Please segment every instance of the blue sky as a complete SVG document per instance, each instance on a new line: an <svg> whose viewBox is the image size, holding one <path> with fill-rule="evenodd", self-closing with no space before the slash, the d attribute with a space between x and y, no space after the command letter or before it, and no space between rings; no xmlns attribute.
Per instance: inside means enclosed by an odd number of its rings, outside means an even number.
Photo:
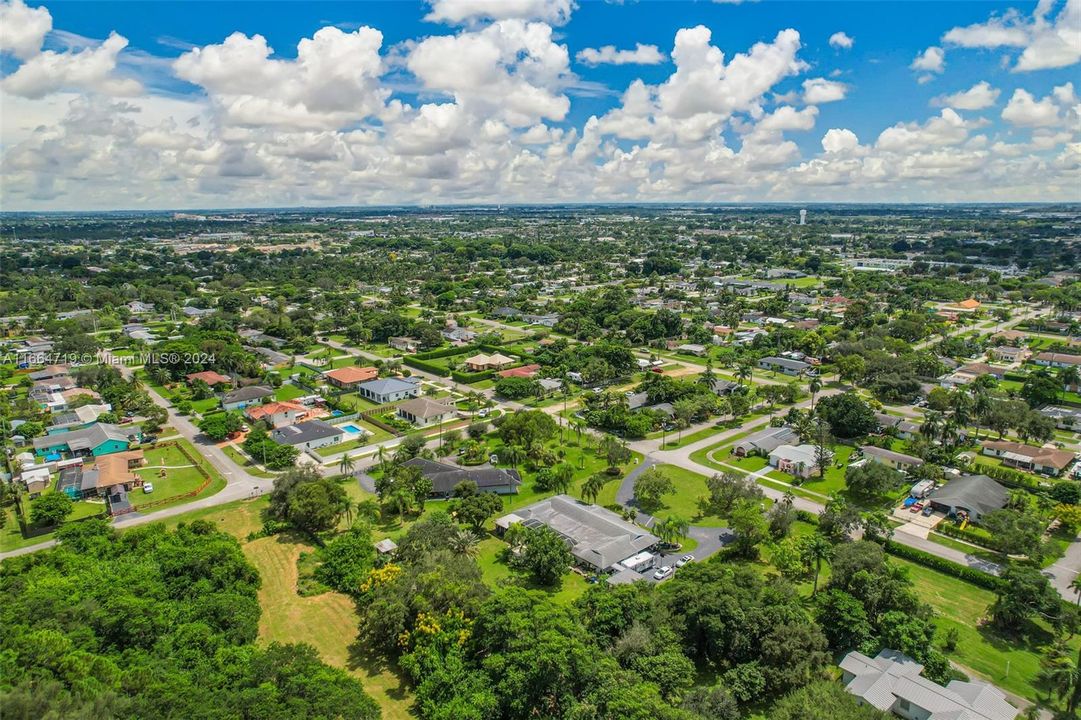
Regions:
<svg viewBox="0 0 1081 720"><path fill-rule="evenodd" d="M0 189L8 207L28 209L457 201L650 200L1078 200L1081 0L1035 3L949 2L622 2L554 0L432 0L428 2L4 2L0 92ZM652 45L650 64L586 64L577 54L591 48L631 49ZM323 39L298 63L298 43L319 33ZM683 61L671 55L678 35L686 41ZM982 83L980 97L948 98ZM623 98L629 86L642 90L637 105ZM825 98L808 92L809 80L828 90ZM257 34L274 50L267 56Z"/></svg>

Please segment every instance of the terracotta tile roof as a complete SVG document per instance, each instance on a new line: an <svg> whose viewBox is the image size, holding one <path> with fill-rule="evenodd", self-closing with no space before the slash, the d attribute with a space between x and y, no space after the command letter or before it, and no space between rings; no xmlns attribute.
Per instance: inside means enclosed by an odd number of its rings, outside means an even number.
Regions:
<svg viewBox="0 0 1081 720"><path fill-rule="evenodd" d="M368 381L374 379L378 376L378 369L374 367L347 366L340 368L323 372L324 376L337 382L343 384L353 384Z"/></svg>

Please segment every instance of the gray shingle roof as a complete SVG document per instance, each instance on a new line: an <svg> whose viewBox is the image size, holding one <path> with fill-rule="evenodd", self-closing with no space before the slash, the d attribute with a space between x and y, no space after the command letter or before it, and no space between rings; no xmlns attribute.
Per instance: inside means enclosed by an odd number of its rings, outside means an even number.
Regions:
<svg viewBox="0 0 1081 720"><path fill-rule="evenodd" d="M285 445L296 445L341 434L343 430L321 420L317 419L290 425L275 429L271 436L275 442Z"/></svg>
<svg viewBox="0 0 1081 720"><path fill-rule="evenodd" d="M931 501L954 508L962 508L983 515L1004 507L1008 499L1008 489L985 475L968 475L950 481L940 488L932 492L927 498Z"/></svg>
<svg viewBox="0 0 1081 720"><path fill-rule="evenodd" d="M73 431L33 439L35 449L42 449L66 444L70 451L90 450L109 440L115 440L129 443L134 435L129 433L115 425L103 423L97 423L88 427Z"/></svg>
<svg viewBox="0 0 1081 720"><path fill-rule="evenodd" d="M599 506L586 504L566 495L557 495L514 512L527 524L542 524L560 534L568 542L572 556L592 566L605 570L617 563L657 544L660 539L645 530L625 521L613 512Z"/></svg>
<svg viewBox="0 0 1081 720"><path fill-rule="evenodd" d="M258 385L249 385L251 386L242 387L227 393L223 396L223 403L227 404L232 403L260 399L274 394L274 391L269 387Z"/></svg>
<svg viewBox="0 0 1081 720"><path fill-rule="evenodd" d="M418 467L424 476L431 480L433 485L433 493L443 495L450 494L459 483L470 480L476 483L478 488L482 492L489 489L505 487L515 492L521 483L519 474L514 469L504 469L486 466L463 468L446 463L419 458L413 458L402 465Z"/></svg>
<svg viewBox="0 0 1081 720"><path fill-rule="evenodd" d="M358 384L358 389L363 389L371 393L379 395L383 395L415 389L417 385L415 381L411 382L397 378L382 378Z"/></svg>

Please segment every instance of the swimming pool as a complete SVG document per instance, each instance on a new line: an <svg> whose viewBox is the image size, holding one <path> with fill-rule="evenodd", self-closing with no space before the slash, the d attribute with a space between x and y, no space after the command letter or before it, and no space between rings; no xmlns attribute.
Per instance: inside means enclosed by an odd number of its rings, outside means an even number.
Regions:
<svg viewBox="0 0 1081 720"><path fill-rule="evenodd" d="M347 424L340 427L347 432L355 434L364 432L362 429L353 424Z"/></svg>

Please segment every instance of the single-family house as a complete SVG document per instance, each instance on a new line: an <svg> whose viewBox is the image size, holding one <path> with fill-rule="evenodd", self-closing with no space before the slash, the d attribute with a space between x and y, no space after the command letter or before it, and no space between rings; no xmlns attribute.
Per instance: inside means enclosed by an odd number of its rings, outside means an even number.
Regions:
<svg viewBox="0 0 1081 720"><path fill-rule="evenodd" d="M841 660L842 681L847 691L856 697L859 705L868 705L908 720L1014 720L1020 711L1008 702L1004 693L993 685L982 681L970 681L952 680L944 687L922 676L923 666L904 654L890 649L883 649L873 659L857 651L850 652Z"/></svg>
<svg viewBox="0 0 1081 720"><path fill-rule="evenodd" d="M344 441L345 431L322 420L315 419L309 421L288 425L274 429L271 434L271 439L279 444L292 446L304 450L309 450L339 444Z"/></svg>
<svg viewBox="0 0 1081 720"><path fill-rule="evenodd" d="M810 444L794 445L785 444L777 447L769 453L769 464L781 471L800 478L808 478L818 471L818 461L816 455L816 447Z"/></svg>
<svg viewBox="0 0 1081 720"><path fill-rule="evenodd" d="M416 397L404 401L398 406L396 412L399 417L419 427L424 427L441 423L454 418L457 412L456 408L422 397Z"/></svg>
<svg viewBox="0 0 1081 720"><path fill-rule="evenodd" d="M740 386L738 382L724 379L714 379L711 385L713 392L719 396L726 396L730 395L738 390Z"/></svg>
<svg viewBox="0 0 1081 720"><path fill-rule="evenodd" d="M977 377L984 375L989 375L999 380L1004 378L1008 368L984 363L977 362L966 364L960 367L958 371Z"/></svg>
<svg viewBox="0 0 1081 720"><path fill-rule="evenodd" d="M497 532L502 533L511 525L520 523L528 527L545 526L557 533L564 541L577 564L595 571L606 572L614 570L619 563L654 548L660 541L658 537L639 527L622 519L619 515L603 507L582 502L567 495L556 495L515 511L495 521Z"/></svg>
<svg viewBox="0 0 1081 720"><path fill-rule="evenodd" d="M100 416L111 411L111 406L107 404L87 404L63 413L54 415L47 431L50 434L73 431L86 427L96 422Z"/></svg>
<svg viewBox="0 0 1081 720"><path fill-rule="evenodd" d="M1073 367L1081 366L1081 355L1068 354L1053 352L1041 352L1034 357L1032 362L1037 365L1056 368Z"/></svg>
<svg viewBox="0 0 1081 720"><path fill-rule="evenodd" d="M563 386L563 382L557 378L540 378L538 381L542 390L546 395L561 390Z"/></svg>
<svg viewBox="0 0 1081 720"><path fill-rule="evenodd" d="M983 441L982 446L982 454L1000 458L1004 465L1050 476L1058 476L1068 469L1076 460L1076 453L1051 447L1038 447L1010 441Z"/></svg>
<svg viewBox="0 0 1081 720"><path fill-rule="evenodd" d="M357 386L357 392L363 397L378 404L384 404L411 397L420 396L421 388L419 380L413 377L405 378L392 377L372 380L361 383Z"/></svg>
<svg viewBox="0 0 1081 720"><path fill-rule="evenodd" d="M482 353L473 356L465 360L464 364L470 372L480 372L490 370L500 370L513 363L514 359L497 352L490 355Z"/></svg>
<svg viewBox="0 0 1081 720"><path fill-rule="evenodd" d="M419 344L417 340L413 338L404 336L396 336L394 337L389 337L387 341L389 347L398 351L408 353L413 353L417 352L419 348Z"/></svg>
<svg viewBox="0 0 1081 720"><path fill-rule="evenodd" d="M45 465L37 465L23 470L20 475L20 480L23 484L27 492L30 499L36 498L50 486L51 482L51 474L49 468Z"/></svg>
<svg viewBox="0 0 1081 720"><path fill-rule="evenodd" d="M924 459L871 445L864 445L859 448L865 457L871 461L881 463L895 470L906 472L914 468L924 465Z"/></svg>
<svg viewBox="0 0 1081 720"><path fill-rule="evenodd" d="M197 372L188 374L186 378L189 384L193 384L197 381L201 381L212 387L219 385L227 385L232 382L231 378L215 371L211 370Z"/></svg>
<svg viewBox="0 0 1081 720"><path fill-rule="evenodd" d="M677 352L695 355L696 356L705 356L709 349L704 345L693 343L686 343L679 345L675 348Z"/></svg>
<svg viewBox="0 0 1081 720"><path fill-rule="evenodd" d="M780 426L778 427L768 427L747 436L733 447L732 454L739 456L759 455L767 457L780 446L793 443L798 443L799 439L798 433L792 428L788 426Z"/></svg>
<svg viewBox="0 0 1081 720"><path fill-rule="evenodd" d="M303 405L294 402L276 401L258 405L247 406L243 411L248 420L266 422L272 429L296 423L305 419L309 413L308 408Z"/></svg>
<svg viewBox="0 0 1081 720"><path fill-rule="evenodd" d="M966 475L952 480L928 494L928 500L934 509L945 513L950 516L954 516L959 512L964 512L975 522L982 516L1005 507L1008 500L1008 489L985 475Z"/></svg>
<svg viewBox="0 0 1081 720"><path fill-rule="evenodd" d="M523 378L533 378L542 367L538 364L530 364L498 371L496 375L502 378L508 378L512 377Z"/></svg>
<svg viewBox="0 0 1081 720"><path fill-rule="evenodd" d="M886 413L876 413L875 417L882 432L891 434L903 440L908 440L915 436L919 433L920 429L919 425L903 417L890 415Z"/></svg>
<svg viewBox="0 0 1081 720"><path fill-rule="evenodd" d="M505 495L517 493L521 482L520 476L516 470L498 468L491 466L460 467L447 463L419 458L413 458L402 465L419 468L422 474L432 482L431 496L442 498L452 497L455 489L460 483L470 481L476 483L478 492Z"/></svg>
<svg viewBox="0 0 1081 720"><path fill-rule="evenodd" d="M142 435L138 427L134 426L122 427L104 423L96 423L88 427L33 439L34 451L39 455L48 455L64 453L80 456L99 456L126 451L132 445L141 441Z"/></svg>
<svg viewBox="0 0 1081 720"><path fill-rule="evenodd" d="M1057 428L1067 430L1074 430L1081 429L1081 410L1077 409L1057 406L1050 406L1040 409L1038 412L1043 415L1050 418L1054 421Z"/></svg>
<svg viewBox="0 0 1081 720"><path fill-rule="evenodd" d="M345 366L340 368L329 370L322 373L325 380L331 385L346 390L353 390L360 384L378 378L378 369L374 367Z"/></svg>
<svg viewBox="0 0 1081 720"><path fill-rule="evenodd" d="M241 410L249 406L259 404L265 399L274 395L274 390L270 387L259 385L250 385L230 391L224 394L221 399L221 404L224 410Z"/></svg>
<svg viewBox="0 0 1081 720"><path fill-rule="evenodd" d="M797 376L803 374L811 375L815 372L810 364L801 360L789 358L771 356L762 358L758 362L759 368L775 372L780 372L786 375L793 376Z"/></svg>
<svg viewBox="0 0 1081 720"><path fill-rule="evenodd" d="M449 329L445 329L441 333L446 340L456 344L467 344L473 341L478 336L475 331L459 327Z"/></svg>
<svg viewBox="0 0 1081 720"><path fill-rule="evenodd" d="M69 368L65 365L48 365L39 370L31 372L27 376L36 383L46 381L51 381L60 378L66 378L69 374Z"/></svg>
<svg viewBox="0 0 1081 720"><path fill-rule="evenodd" d="M152 303L146 303L136 300L127 303L127 308L131 314L145 314L152 313L156 306Z"/></svg>
<svg viewBox="0 0 1081 720"><path fill-rule="evenodd" d="M1032 354L1027 348L1019 347L1015 347L1008 345L1002 345L989 348L988 355L993 359L1001 362L1014 363L1024 362Z"/></svg>

